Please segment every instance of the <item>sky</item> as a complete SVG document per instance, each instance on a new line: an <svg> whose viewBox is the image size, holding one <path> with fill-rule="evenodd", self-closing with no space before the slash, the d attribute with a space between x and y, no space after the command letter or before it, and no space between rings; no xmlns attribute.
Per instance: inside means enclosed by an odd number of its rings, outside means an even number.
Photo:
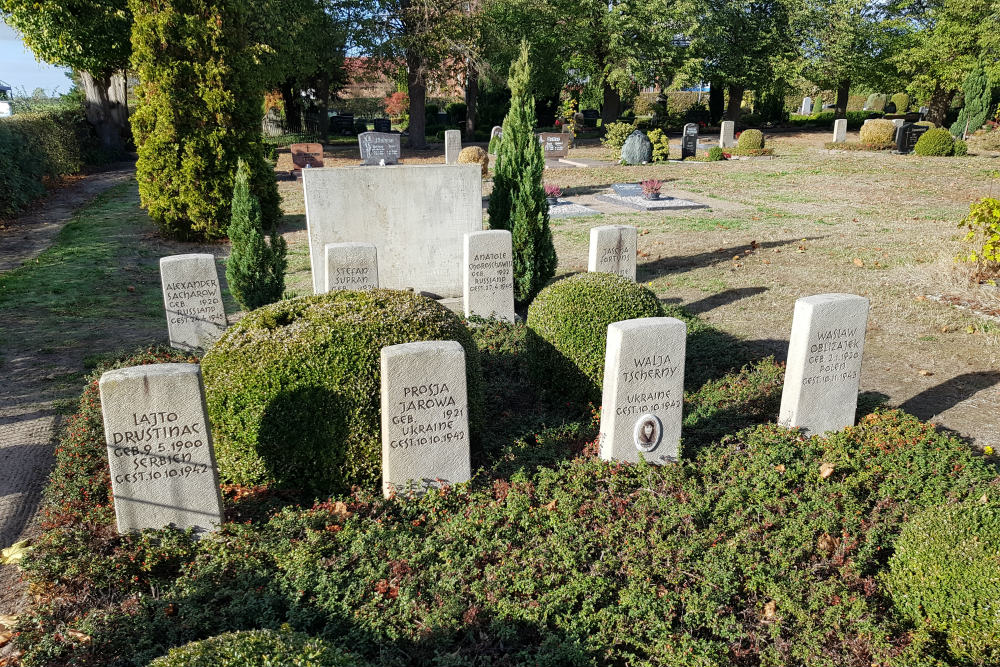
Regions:
<svg viewBox="0 0 1000 667"><path fill-rule="evenodd" d="M56 67L36 61L34 55L22 42L18 33L0 19L0 81L4 81L14 89L15 95L22 87L29 96L36 88L42 87L50 96L55 88L58 93L67 93L73 84L64 74L69 69Z"/></svg>

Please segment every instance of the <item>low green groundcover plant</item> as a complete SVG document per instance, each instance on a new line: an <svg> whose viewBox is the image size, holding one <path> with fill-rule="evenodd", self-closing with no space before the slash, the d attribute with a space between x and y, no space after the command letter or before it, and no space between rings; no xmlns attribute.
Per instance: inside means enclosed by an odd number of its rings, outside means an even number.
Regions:
<svg viewBox="0 0 1000 667"><path fill-rule="evenodd" d="M905 523L891 560L887 583L896 606L920 631L943 634L954 657L971 665L1000 665L1000 528L1000 508L995 499L990 504L988 495L983 499L942 506L932 506Z"/></svg>
<svg viewBox="0 0 1000 667"><path fill-rule="evenodd" d="M783 369L768 359L729 373L721 365L740 357L732 340L689 317L688 366L712 369L687 378L683 463L662 467L603 462L595 458L597 417L578 405L546 404L528 373L524 325L489 323L474 328L490 415L473 482L412 500L382 498L375 485L303 506L289 504L271 487L224 487L227 524L203 540L171 528L116 535L95 375L83 395L80 414L69 421L45 501L43 532L23 564L38 601L18 619L16 640L24 667L144 666L176 647L233 631L283 628L322 639L377 667L431 665L664 665L938 666L957 663L947 644L894 609L884 576L905 518L941 504L996 499L997 470L963 442L898 411L863 414L858 425L826 438L808 437L773 424ZM115 363L192 360L173 351L150 350Z"/></svg>
<svg viewBox="0 0 1000 667"><path fill-rule="evenodd" d="M243 485L271 484L324 496L348 491L353 484L370 485L381 475L380 412L380 352L383 347L412 341L457 340L466 350L470 427L475 437L482 419L481 374L476 346L460 318L433 300L406 291L374 290L365 292L341 291L283 301L254 310L225 332L203 359L206 395L221 476L227 481Z"/></svg>
<svg viewBox="0 0 1000 667"><path fill-rule="evenodd" d="M151 662L148 667L362 667L362 663L349 654L326 641L286 630L281 631L267 630L256 630L227 633L173 649L166 655Z"/></svg>

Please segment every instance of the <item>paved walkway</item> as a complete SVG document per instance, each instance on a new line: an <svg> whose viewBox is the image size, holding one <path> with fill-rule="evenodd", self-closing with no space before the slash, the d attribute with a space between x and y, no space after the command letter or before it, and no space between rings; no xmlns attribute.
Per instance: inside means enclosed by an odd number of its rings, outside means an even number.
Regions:
<svg viewBox="0 0 1000 667"><path fill-rule="evenodd" d="M33 533L32 521L39 506L45 481L54 460L53 453L59 422L53 401L61 397L51 387L55 374L68 369L54 368L51 359L42 359L38 352L0 359L4 382L0 384L0 549L29 536ZM50 246L56 235L80 208L111 187L129 180L134 174L134 164L120 163L105 171L86 176L77 182L56 191L27 214L6 223L0 230L0 273L14 269L35 258ZM24 604L23 585L14 566L0 566L0 614L16 612Z"/></svg>

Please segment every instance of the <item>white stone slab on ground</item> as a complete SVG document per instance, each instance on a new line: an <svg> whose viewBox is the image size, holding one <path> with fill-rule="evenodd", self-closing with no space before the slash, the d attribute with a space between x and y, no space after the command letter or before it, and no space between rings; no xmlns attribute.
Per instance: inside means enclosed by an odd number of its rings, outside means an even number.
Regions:
<svg viewBox="0 0 1000 667"><path fill-rule="evenodd" d="M603 213L587 206L569 201L559 201L558 204L549 204L549 218L556 218L579 217L588 216L598 216L603 215Z"/></svg>
<svg viewBox="0 0 1000 667"><path fill-rule="evenodd" d="M597 200L630 208L645 211L700 209L709 209L708 205L699 203L689 200L673 197L656 200L648 200L641 196L623 196L615 194L602 194L595 196Z"/></svg>

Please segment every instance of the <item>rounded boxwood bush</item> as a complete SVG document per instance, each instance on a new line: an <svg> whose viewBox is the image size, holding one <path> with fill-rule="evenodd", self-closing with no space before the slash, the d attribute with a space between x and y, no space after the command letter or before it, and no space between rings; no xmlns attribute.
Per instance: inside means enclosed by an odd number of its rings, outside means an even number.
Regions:
<svg viewBox="0 0 1000 667"><path fill-rule="evenodd" d="M738 138L737 147L742 150L756 150L764 147L764 136L761 130L753 129L747 129L742 132Z"/></svg>
<svg viewBox="0 0 1000 667"><path fill-rule="evenodd" d="M279 302L254 310L225 332L202 361L208 407L222 479L242 485L272 484L322 495L347 492L352 485L373 485L380 476L380 348L413 341L456 340L465 348L470 426L474 438L482 415L481 372L477 348L467 328L455 314L433 300L408 292L382 289L364 292L340 291Z"/></svg>
<svg viewBox="0 0 1000 667"><path fill-rule="evenodd" d="M575 400L600 402L608 326L614 322L637 318L662 316L664 311L656 296L648 289L618 275L594 272L578 274L554 283L540 292L529 308L527 319L527 353L531 371L537 381L556 395Z"/></svg>
<svg viewBox="0 0 1000 667"><path fill-rule="evenodd" d="M968 146L967 142L961 139L956 139L954 143L954 155L959 157L968 155Z"/></svg>
<svg viewBox="0 0 1000 667"><path fill-rule="evenodd" d="M929 508L906 522L895 545L895 555L890 559L887 581L895 606L919 628L944 635L951 652L957 660L978 665L1000 665L1000 508L968 500L964 503Z"/></svg>
<svg viewBox="0 0 1000 667"><path fill-rule="evenodd" d="M895 125L891 120L883 119L873 119L865 123L861 128L859 132L860 142L864 144L879 146L887 145L892 143L896 129Z"/></svg>
<svg viewBox="0 0 1000 667"><path fill-rule="evenodd" d="M479 164L481 168L481 175L484 179L488 177L489 171L489 156L486 150L478 146L469 146L461 150L457 159L458 164Z"/></svg>
<svg viewBox="0 0 1000 667"><path fill-rule="evenodd" d="M925 156L949 156L954 154L955 146L954 138L948 130L944 128L935 128L927 131L919 138L914 148L914 152L918 155Z"/></svg>
<svg viewBox="0 0 1000 667"><path fill-rule="evenodd" d="M275 667L279 665L291 667L360 667L361 663L356 658L323 640L292 631L253 630L227 633L171 649L167 655L153 660L147 667Z"/></svg>

